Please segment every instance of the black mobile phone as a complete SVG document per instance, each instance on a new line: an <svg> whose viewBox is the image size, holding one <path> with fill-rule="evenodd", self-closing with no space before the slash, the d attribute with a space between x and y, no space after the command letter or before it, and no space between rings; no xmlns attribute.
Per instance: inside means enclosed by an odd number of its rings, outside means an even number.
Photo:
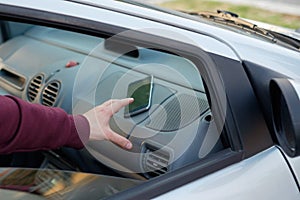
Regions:
<svg viewBox="0 0 300 200"><path fill-rule="evenodd" d="M128 97L134 98L134 102L125 107L125 109L124 116L127 117L139 114L140 113L148 110L151 106L152 97L153 83L153 76L149 76L145 78L131 83L128 85L127 96Z"/></svg>

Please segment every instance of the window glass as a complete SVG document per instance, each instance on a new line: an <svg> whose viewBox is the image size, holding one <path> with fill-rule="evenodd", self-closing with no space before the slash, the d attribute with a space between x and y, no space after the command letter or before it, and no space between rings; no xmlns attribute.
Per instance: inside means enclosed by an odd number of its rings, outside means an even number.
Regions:
<svg viewBox="0 0 300 200"><path fill-rule="evenodd" d="M205 89L203 80L196 65L189 59L176 53L140 45L138 46L121 41L114 36L110 38L96 37L49 27L3 21L6 26L2 26L2 33L6 33L0 46L0 91L2 95L9 94L16 96L30 102L62 108L69 114L81 114L96 106L101 104L110 99L120 99L131 96L135 97L134 108L122 109L112 117L110 124L112 129L119 134L130 139L134 145L133 151L126 151L106 141L92 141L82 150L63 148L54 151L18 153L6 156L1 156L1 167L22 167L15 170L3 168L0 178L0 187L12 189L25 188L25 191L49 197L57 195L82 195L74 188L96 184L102 190L91 194L91 198L101 195L105 196L110 194L105 188L113 189L113 193L121 191L139 184L150 179L176 170L207 157L228 147L224 133L217 130L211 110L209 100L209 94ZM27 166L36 169L26 170Z"/></svg>

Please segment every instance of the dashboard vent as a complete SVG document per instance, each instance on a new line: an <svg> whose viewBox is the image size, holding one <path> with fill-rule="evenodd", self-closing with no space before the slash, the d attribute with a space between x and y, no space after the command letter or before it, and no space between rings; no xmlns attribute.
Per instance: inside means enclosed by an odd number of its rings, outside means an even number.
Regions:
<svg viewBox="0 0 300 200"><path fill-rule="evenodd" d="M27 94L27 98L28 98L30 102L34 101L38 94L41 86L43 82L44 78L45 77L41 74L36 75L32 80L31 78L31 80L28 87Z"/></svg>
<svg viewBox="0 0 300 200"><path fill-rule="evenodd" d="M169 153L152 147L152 146L147 145L146 148L144 156L144 169L149 177L149 178L158 176L164 174L168 171L168 166L170 158L170 157Z"/></svg>
<svg viewBox="0 0 300 200"><path fill-rule="evenodd" d="M52 81L45 86L44 90L43 90L41 103L44 105L49 106L54 106L57 98L59 94L61 85L60 82L55 80L56 81Z"/></svg>

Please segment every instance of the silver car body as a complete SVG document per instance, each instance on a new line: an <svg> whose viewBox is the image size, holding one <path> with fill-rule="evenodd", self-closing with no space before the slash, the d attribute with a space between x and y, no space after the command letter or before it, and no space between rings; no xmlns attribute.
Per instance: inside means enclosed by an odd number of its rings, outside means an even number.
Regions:
<svg viewBox="0 0 300 200"><path fill-rule="evenodd" d="M85 0L80 2L95 5L98 7L89 6L69 1L56 1L52 0L36 1L30 0L26 1L20 0L0 0L1 4L11 5L79 17L90 20L97 21L147 33L180 41L192 45L196 45L206 51L239 61L254 61L267 68L285 75L295 80L300 79L300 52L294 51L255 37L224 29L194 20L188 19L162 12L117 1L99 0L100 1ZM290 158L280 151L280 147L274 146L268 149L242 161L206 176L200 179L155 198L156 199L231 199L300 199L299 189L296 182L300 182L300 158Z"/></svg>

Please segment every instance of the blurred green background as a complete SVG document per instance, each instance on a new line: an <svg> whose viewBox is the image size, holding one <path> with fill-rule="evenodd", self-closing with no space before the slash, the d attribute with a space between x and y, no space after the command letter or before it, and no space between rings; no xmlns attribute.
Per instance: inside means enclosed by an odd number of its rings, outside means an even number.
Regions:
<svg viewBox="0 0 300 200"><path fill-rule="evenodd" d="M230 11L236 13L241 17L259 21L267 23L281 26L294 29L300 28L300 9L299 11L299 15L285 14L275 12L251 6L245 5L240 5L234 4L215 1L201 0L174 0L161 3L155 3L162 7L178 10L195 11L211 11L215 12L217 9Z"/></svg>

